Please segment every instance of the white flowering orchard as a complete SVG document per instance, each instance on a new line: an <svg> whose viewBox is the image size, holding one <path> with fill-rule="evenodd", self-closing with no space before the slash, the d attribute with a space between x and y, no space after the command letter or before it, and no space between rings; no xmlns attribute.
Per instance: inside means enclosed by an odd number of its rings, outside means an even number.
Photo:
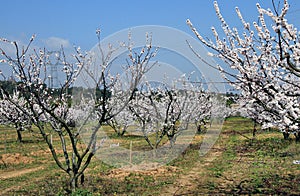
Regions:
<svg viewBox="0 0 300 196"><path fill-rule="evenodd" d="M97 70L89 68L96 68L93 60L94 54L83 53L78 46L72 60L68 61L64 51L57 59L62 65L63 81L61 81L59 88L55 89L51 88L46 85L49 78L49 55L45 49L32 49L30 46L34 40L35 36L31 38L28 45L24 46L20 46L17 42L4 39L0 40L4 44L12 45L16 53L12 55L7 53L0 47L1 58L1 62L10 67L13 71L16 82L16 87L17 93L11 95L3 85L0 85L3 99L2 106L10 105L10 108L1 107L1 112L13 115L10 121L24 123L23 121L29 119L39 131L44 140L47 144L56 163L60 168L69 175L69 190L74 191L79 184L79 180L84 181L84 171L88 166L98 147L97 133L102 125L106 124L124 109L128 102L132 99L135 88L141 79L144 73L151 67L149 61L155 54L155 48L152 52L151 41L147 41L146 46L142 49L140 53L136 53L131 50L131 45L119 47L126 47L128 52L128 66L124 68L128 76L129 86L125 91L117 87L121 84L118 75L110 74L110 56L118 49L108 45L107 53L104 52L100 43L100 32L96 31L99 41L97 55L101 56L101 62L97 62ZM92 93L83 93L77 97L73 97L70 91L79 75L85 84L92 84L94 88ZM80 134L87 130L85 124L92 121L95 122L88 127L91 133L84 148L80 143ZM63 151L63 159L59 159L58 152ZM117 99L110 99L113 92Z"/></svg>

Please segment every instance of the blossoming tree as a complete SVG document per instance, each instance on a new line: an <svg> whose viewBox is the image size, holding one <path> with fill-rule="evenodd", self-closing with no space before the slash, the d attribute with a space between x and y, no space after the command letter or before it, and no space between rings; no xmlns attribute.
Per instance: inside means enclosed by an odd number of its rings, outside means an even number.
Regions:
<svg viewBox="0 0 300 196"><path fill-rule="evenodd" d="M17 140L18 142L22 142L22 132L31 128L31 120L29 115L24 114L23 110L27 111L26 112L26 113L30 113L26 104L26 100L22 97L18 91L15 91L11 97L13 101L13 102L17 104L15 105L11 104L7 99L6 101L6 94L3 94L3 98L0 102L0 120L1 124L9 125L13 125L16 130L17 134ZM17 107L16 105L18 105L22 107L22 110Z"/></svg>
<svg viewBox="0 0 300 196"><path fill-rule="evenodd" d="M263 128L274 127L278 128L286 135L294 133L297 139L300 140L299 123L300 108L299 103L300 82L299 78L300 74L300 52L299 33L296 27L288 23L286 16L289 9L288 1L284 0L283 6L281 10L274 8L274 12L269 9L263 9L257 2L258 18L258 22L253 22L253 26L244 19L238 7L236 10L237 14L245 30L230 27L223 17L221 13L217 2L215 0L214 5L217 16L221 22L223 33L217 31L213 26L212 29L215 41L204 39L188 19L187 23L200 41L212 50L210 54L220 59L228 65L233 72L227 70L220 66L216 67L223 75L226 80L234 87L240 91L240 98L251 115L251 117L261 124ZM271 20L271 25L266 22Z"/></svg>
<svg viewBox="0 0 300 196"><path fill-rule="evenodd" d="M204 120L209 119L211 109L211 105L209 102L209 94L204 91L201 86L192 85L190 79L184 75L182 77L174 81L170 84L161 83L159 84L147 81L141 85L135 93L134 98L128 106L133 115L139 124L139 126L144 138L152 149L157 149L161 143L164 137L168 138L171 147L174 146L177 137L189 129L189 125L194 123L197 125ZM152 134L155 134L155 141L151 141L148 137Z"/></svg>

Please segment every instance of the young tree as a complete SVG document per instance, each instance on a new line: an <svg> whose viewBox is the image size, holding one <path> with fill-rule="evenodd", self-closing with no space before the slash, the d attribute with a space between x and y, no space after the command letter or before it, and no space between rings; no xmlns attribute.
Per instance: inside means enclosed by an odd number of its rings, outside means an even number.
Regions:
<svg viewBox="0 0 300 196"><path fill-rule="evenodd" d="M0 120L1 124L9 125L13 125L15 127L17 134L17 141L19 142L23 142L22 133L22 132L26 130L30 130L31 126L31 120L30 116L27 115L20 109L15 105L11 104L8 100L7 101L4 94L4 98L0 101ZM29 111L25 100L20 94L17 90L12 95L12 99L17 105L21 106L23 110L30 114L30 111Z"/></svg>
<svg viewBox="0 0 300 196"><path fill-rule="evenodd" d="M300 88L299 49L299 33L293 25L288 23L286 17L289 7L288 1L284 0L283 6L281 10L274 8L273 12L269 9L264 9L258 4L256 4L258 12L258 22L253 22L254 30L250 24L245 21L239 9L236 9L237 14L244 28L244 31L235 28L231 28L226 22L221 13L218 5L216 1L214 3L216 13L222 25L224 39L221 39L221 34L212 26L212 31L216 41L209 40L205 40L193 26L189 19L187 23L200 41L211 49L215 54L209 53L209 54L217 57L227 64L233 70L238 73L236 75L219 66L217 67L227 81L235 88L240 91L240 95L248 111L257 122L262 124L264 128L275 126L279 128L284 134L294 133L297 139L300 140L299 127L299 118L300 114L299 97ZM268 17L272 23L268 25L264 17Z"/></svg>
<svg viewBox="0 0 300 196"><path fill-rule="evenodd" d="M201 133L204 129L205 131L206 123L209 119L210 120L212 109L211 95L201 89L196 88L193 90L189 90L183 93L185 93L185 99L189 100L185 103L183 107L185 112L184 111L182 123L183 129L188 129L190 124L195 124L198 133Z"/></svg>
<svg viewBox="0 0 300 196"><path fill-rule="evenodd" d="M134 122L134 118L131 111L129 110L129 106L131 102L131 101L129 102L127 106L124 107L122 102L124 100L121 100L117 97L113 95L109 101L115 104L115 108L114 106L112 113L116 113L116 111L120 108L118 107L123 107L125 108L124 109L115 115L113 115L111 119L107 121L107 123L115 132L118 136L123 136L126 132L127 130L130 126L135 124Z"/></svg>
<svg viewBox="0 0 300 196"><path fill-rule="evenodd" d="M189 78L184 75L179 79L175 81L174 80L172 85L153 83L146 81L143 85L139 86L138 90L135 94L135 99L129 104L129 108L138 122L144 137L147 142L152 149L157 149L165 136L167 137L171 146L174 146L177 137L189 128L189 123L197 123L209 117L211 105L207 104L209 95L203 91L202 87L197 87L191 84ZM152 134L156 134L155 141L151 141L148 136Z"/></svg>
<svg viewBox="0 0 300 196"><path fill-rule="evenodd" d="M159 135L159 122L157 121L155 111L156 113L155 105L153 105L153 100L158 99L156 98L161 99L160 98L157 93L146 91L139 89L134 94L133 99L129 102L128 106L128 110L130 111L134 121L138 124L139 129L143 136L145 140L151 148L152 149L156 149L159 144L157 140L153 143L150 139L148 135L156 133L156 139Z"/></svg>
<svg viewBox="0 0 300 196"><path fill-rule="evenodd" d="M90 160L89 159L81 166L86 154L80 154L77 144L78 138L77 133L72 130L67 124L65 117L66 110L62 110L70 99L70 95L66 93L68 88L71 86L79 72L81 65L68 63L65 58L60 60L64 65L65 80L62 84L56 96L54 96L54 90L49 88L45 85L48 77L46 74L48 56L45 50L30 50L30 46L34 39L33 35L28 45L21 48L16 41L9 41L5 39L1 39L1 41L8 44L12 44L15 49L15 56L11 56L2 49L0 49L3 58L2 61L10 66L13 70L18 83L17 84L17 89L28 106L28 110L26 110L20 102L16 102L12 96L1 86L3 97L12 105L13 105L25 115L31 118L32 122L38 129L45 142L46 142L57 165L70 176L70 185L74 190L77 185L78 176L82 175ZM58 158L57 152L60 147L63 151L64 157L64 161ZM53 143L50 137L53 133L59 140L59 145ZM70 153L68 149L69 143L71 147ZM44 123L46 119L48 123Z"/></svg>
<svg viewBox="0 0 300 196"><path fill-rule="evenodd" d="M125 70L130 76L130 86L126 91L116 88L121 82L119 77L110 75L111 57L115 50L110 44L108 53L104 53L100 44L100 31L96 31L99 39L97 54L101 57L101 61L95 65L93 54L80 52L80 48L76 48L75 62L68 62L64 52L58 59L63 65L64 81L62 81L59 89L51 89L45 85L48 77L47 72L49 55L43 50L30 49L30 46L34 39L34 35L27 46L20 48L17 42L12 42L6 39L1 39L2 42L13 45L16 53L14 58L0 48L0 51L3 58L1 62L5 63L12 67L18 81L17 88L28 106L29 110L25 110L22 105L15 101L12 96L6 92L4 87L0 86L6 100L23 112L25 116L30 116L32 122L38 129L45 142L46 142L57 165L61 169L69 175L69 191L75 191L79 184L79 179L84 182L84 172L88 166L99 147L97 138L97 134L102 125L105 124L116 115L121 112L132 97L136 86L139 82L145 72L152 67L148 63L151 57L156 54L152 52L151 41L147 42L147 46L144 47L140 53L133 52L132 45L128 45L129 57L128 65ZM95 88L91 99L85 101L92 105L86 106L86 111L79 114L77 116L84 115L76 123L76 127L70 122L75 111L80 111L75 108L82 107L77 103L72 103L72 97L69 90L79 76L85 79L89 82L94 82ZM114 112L113 110L115 106L111 99L112 93L121 100L124 105ZM89 132L84 148L80 143L80 136L85 133L87 128ZM86 123L96 118L96 123L92 125L86 125ZM58 157L58 152L62 150L64 158L63 160ZM49 136L53 135L54 140ZM94 69L96 65L98 69Z"/></svg>

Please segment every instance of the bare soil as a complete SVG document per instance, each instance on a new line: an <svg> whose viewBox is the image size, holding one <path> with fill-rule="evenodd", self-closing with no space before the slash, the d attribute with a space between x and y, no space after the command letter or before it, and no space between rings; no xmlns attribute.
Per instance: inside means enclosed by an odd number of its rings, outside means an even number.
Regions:
<svg viewBox="0 0 300 196"><path fill-rule="evenodd" d="M0 179L3 179L1 180L5 179L17 177L33 172L44 169L42 166L39 167L27 169L17 170L5 172L0 173Z"/></svg>
<svg viewBox="0 0 300 196"><path fill-rule="evenodd" d="M112 169L106 176L108 178L124 179L124 177L128 176L132 173L146 175L157 177L164 176L172 175L174 172L178 172L179 170L179 168L172 166L161 166L156 163L140 163L142 164L129 166L125 168L116 169Z"/></svg>
<svg viewBox="0 0 300 196"><path fill-rule="evenodd" d="M19 154L21 153L12 153L10 154L2 154L0 157L2 163L7 164L17 165L18 164L30 164L35 160L31 157L26 156Z"/></svg>

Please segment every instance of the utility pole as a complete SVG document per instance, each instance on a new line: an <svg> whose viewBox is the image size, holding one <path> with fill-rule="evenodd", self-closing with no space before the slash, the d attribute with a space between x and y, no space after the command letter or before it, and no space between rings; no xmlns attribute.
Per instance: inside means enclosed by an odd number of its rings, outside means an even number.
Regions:
<svg viewBox="0 0 300 196"><path fill-rule="evenodd" d="M49 56L49 62L48 64L50 72L48 76L48 84L49 88L57 88L59 87L58 80L58 65L60 64L61 58L61 52L60 50L58 51L48 51L47 53Z"/></svg>

